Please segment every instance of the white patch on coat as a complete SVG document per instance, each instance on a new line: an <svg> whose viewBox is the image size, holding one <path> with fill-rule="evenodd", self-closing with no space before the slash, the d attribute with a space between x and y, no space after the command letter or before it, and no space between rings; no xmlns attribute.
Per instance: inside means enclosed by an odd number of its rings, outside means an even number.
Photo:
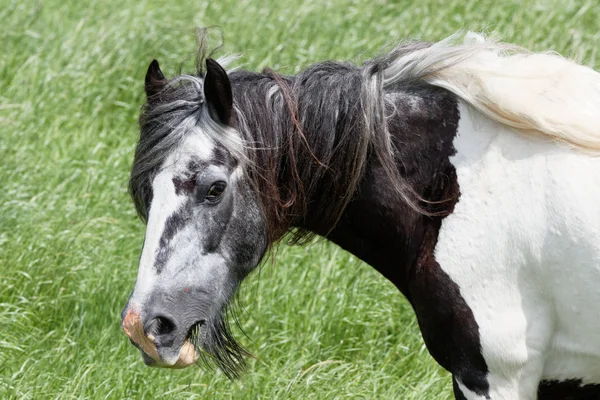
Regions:
<svg viewBox="0 0 600 400"><path fill-rule="evenodd" d="M456 169L461 194L453 213L443 220L434 254L441 267L459 287L478 324L483 356L489 367L490 399L535 399L540 380L581 379L585 385L600 382L600 157L587 155L542 137L524 134L490 119L461 102L459 108L461 115L455 146L458 153L450 159Z"/></svg>
<svg viewBox="0 0 600 400"><path fill-rule="evenodd" d="M142 305L157 284L159 276L155 267L156 256L159 249L160 239L165 228L165 224L169 217L178 211L185 201L185 196L176 194L173 178L185 172L188 162L192 157L207 161L211 159L214 149L214 144L204 135L200 132L190 132L179 147L170 155L165 160L159 172L154 179L152 184L153 196L148 216L145 238L139 265L137 279L131 300L131 304Z"/></svg>

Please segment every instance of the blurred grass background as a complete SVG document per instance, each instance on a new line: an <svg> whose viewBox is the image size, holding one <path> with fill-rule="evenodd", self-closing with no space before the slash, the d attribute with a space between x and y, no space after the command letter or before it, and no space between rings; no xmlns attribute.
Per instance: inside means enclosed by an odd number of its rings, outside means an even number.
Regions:
<svg viewBox="0 0 600 400"><path fill-rule="evenodd" d="M596 0L571 1L413 0L276 0L148 1L0 0L0 371L0 398L55 398L376 399L451 399L450 376L435 364L424 347L411 308L391 284L354 257L323 241L304 248L282 246L276 262L266 264L246 281L239 296L246 309L240 320L249 337L241 339L257 357L241 380L230 383L220 372L193 368L181 371L158 370L145 367L139 354L120 331L120 311L133 288L144 227L137 219L125 189L137 134L137 116L143 100L143 76L150 60L157 57L169 77L179 69L192 72L195 47L194 27L218 25L226 35L222 53L243 53L238 66L256 71L268 66L290 74L313 62L326 59L349 59L359 62L404 38L438 40L464 28L482 32L536 50L552 49L591 66L598 66L600 7Z"/></svg>

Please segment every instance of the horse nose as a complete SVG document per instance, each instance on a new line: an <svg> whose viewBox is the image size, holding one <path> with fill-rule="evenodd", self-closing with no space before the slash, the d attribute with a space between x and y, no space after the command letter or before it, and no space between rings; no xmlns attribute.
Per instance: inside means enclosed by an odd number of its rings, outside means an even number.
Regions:
<svg viewBox="0 0 600 400"><path fill-rule="evenodd" d="M206 321L188 310L196 308L186 292L179 296L163 292L155 291L141 303L131 300L126 307L122 315L122 328L133 344L141 350L143 358L147 365L160 367L183 368L196 362L199 355L194 343L190 339L191 334Z"/></svg>
<svg viewBox="0 0 600 400"><path fill-rule="evenodd" d="M122 327L125 333L133 343L140 347L147 353L155 353L152 350L164 347L171 347L174 342L177 329L177 325L174 318L159 311L153 310L145 315L143 318L139 308L127 306L122 313Z"/></svg>

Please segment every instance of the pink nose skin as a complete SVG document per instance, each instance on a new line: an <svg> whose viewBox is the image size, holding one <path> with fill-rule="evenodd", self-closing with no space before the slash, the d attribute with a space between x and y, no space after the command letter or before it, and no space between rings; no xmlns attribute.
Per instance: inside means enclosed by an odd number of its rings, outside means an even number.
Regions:
<svg viewBox="0 0 600 400"><path fill-rule="evenodd" d="M129 308L122 322L122 329L129 338L140 347L145 354L155 361L155 366L173 368L185 368L195 363L199 356L193 344L188 339L180 349L178 359L170 363L160 358L152 335L146 335L143 328L143 324L141 318L141 313L133 308Z"/></svg>

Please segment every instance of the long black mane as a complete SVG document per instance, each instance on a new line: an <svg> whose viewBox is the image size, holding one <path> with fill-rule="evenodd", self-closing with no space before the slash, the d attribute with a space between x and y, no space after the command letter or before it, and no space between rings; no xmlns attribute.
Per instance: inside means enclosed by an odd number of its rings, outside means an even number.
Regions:
<svg viewBox="0 0 600 400"><path fill-rule="evenodd" d="M293 232L296 242L315 233L325 234L333 229L347 205L356 194L368 157L376 157L390 176L399 195L417 209L419 199L397 171L394 147L386 124L386 111L394 108L386 98L381 73L393 58L383 57L368 61L361 67L349 63L328 61L312 65L295 76L285 76L268 69L261 73L234 71L229 74L233 91L237 136L226 134L211 120L202 96L203 72L200 68L195 75L182 75L174 79L153 99L144 106L140 118L141 133L134 160L129 189L139 215L144 220L152 197L150 182L165 158L179 143L191 126L199 126L226 150L245 160L250 181L261 196L261 204L268 226L268 233L272 243L293 227L301 228ZM420 42L404 46L403 51L411 51L426 46ZM204 54L200 53L198 65L203 65ZM396 48L394 58L401 51Z"/></svg>
<svg viewBox="0 0 600 400"><path fill-rule="evenodd" d="M239 130L245 135L244 140L252 145L247 147L253 166L249 171L258 192L262 194L262 206L267 219L271 238L277 239L293 226L302 228L295 231L296 241L309 236L314 232L325 233L333 228L358 186L371 144L371 133L366 132L361 97L363 71L355 66L345 63L324 62L312 66L294 77L279 75L272 71L261 73L235 72L230 75L233 89Z"/></svg>

